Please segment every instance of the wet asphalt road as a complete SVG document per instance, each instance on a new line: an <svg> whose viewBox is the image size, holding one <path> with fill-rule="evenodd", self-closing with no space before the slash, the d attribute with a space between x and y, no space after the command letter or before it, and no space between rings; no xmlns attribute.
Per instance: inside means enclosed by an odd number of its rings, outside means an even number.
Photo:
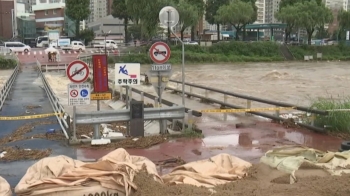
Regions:
<svg viewBox="0 0 350 196"><path fill-rule="evenodd" d="M34 68L34 64L29 65L24 65L21 72L18 75L16 80L13 85L10 93L0 113L1 116L15 116L37 114L53 113L53 111L45 91L42 87L42 82ZM76 158L76 153L75 149L70 148L58 142L41 139L30 139L32 140L27 140L8 143L7 146L16 146L32 149L44 149L51 148L52 152L51 156L64 155L74 158ZM0 175L10 183L11 187L15 187L25 173L28 167L37 161L26 161L4 162L3 163L0 158ZM55 116L50 118L26 120L8 121L0 121L0 137L3 137L9 134L25 124L37 121L45 121L56 120ZM52 124L50 125L39 125L33 128L32 132L26 134L28 136L40 133L44 133L49 129L54 128L52 129L60 130L59 124ZM42 107L29 110L25 108L29 105L40 106ZM26 114L26 110L30 112L32 114Z"/></svg>

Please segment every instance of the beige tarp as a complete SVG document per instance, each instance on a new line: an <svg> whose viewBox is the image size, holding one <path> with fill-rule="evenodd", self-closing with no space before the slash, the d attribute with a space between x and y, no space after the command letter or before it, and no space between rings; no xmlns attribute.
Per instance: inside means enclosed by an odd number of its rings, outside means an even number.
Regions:
<svg viewBox="0 0 350 196"><path fill-rule="evenodd" d="M172 172L166 175L162 176L163 182L169 185L182 184L188 184L198 186L202 186L210 188L220 184L224 184L239 179L243 178L247 173L247 169L251 167L251 163L245 161L236 157L232 156L228 154L220 154L210 158L194 162L188 163L184 165L174 168Z"/></svg>
<svg viewBox="0 0 350 196"><path fill-rule="evenodd" d="M0 176L0 196L12 196L12 193L11 188L9 184L5 179Z"/></svg>
<svg viewBox="0 0 350 196"><path fill-rule="evenodd" d="M293 183L297 180L295 174L298 170L302 170L305 174L305 170L312 169L315 175L317 169L320 170L325 171L331 175L340 175L343 173L350 173L350 151L338 152L325 152L321 151L311 148L300 146L283 146L266 152L265 156L261 157L260 161L265 164L284 172L291 174L291 182L289 183Z"/></svg>
<svg viewBox="0 0 350 196"><path fill-rule="evenodd" d="M15 192L18 196L29 195L55 196L68 195L88 195L92 194L107 195L128 195L138 188L132 183L136 172L144 168L148 171L149 174L153 174L155 180L162 182L161 178L158 175L155 164L146 158L145 157L133 156L129 155L124 149L118 149L103 157L95 163L86 163L63 156L44 158L28 168L27 172L16 187Z"/></svg>

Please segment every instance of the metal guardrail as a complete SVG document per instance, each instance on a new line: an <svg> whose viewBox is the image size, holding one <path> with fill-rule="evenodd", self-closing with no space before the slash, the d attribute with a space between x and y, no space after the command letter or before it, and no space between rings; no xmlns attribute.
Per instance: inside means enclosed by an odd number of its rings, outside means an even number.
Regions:
<svg viewBox="0 0 350 196"><path fill-rule="evenodd" d="M39 61L37 60L38 73L42 80L44 86L44 90L45 90L49 99L53 109L56 114L57 115L55 115L61 127L64 134L67 139L70 139L71 134L69 133L70 131L70 116L65 112L64 107L60 104L59 100L50 86L45 77L41 69L41 65ZM63 114L65 115L60 115Z"/></svg>
<svg viewBox="0 0 350 196"><path fill-rule="evenodd" d="M240 94L221 90L196 84L189 83L185 83L185 85L190 87L190 92L184 92L188 96L198 98L209 103L215 103L220 105L225 108L242 109L247 109L251 108L251 102L254 101L271 105L278 107L293 107L297 110L305 112L310 113L314 116L315 115L328 115L328 111L314 109L306 107L300 106L296 106L292 104L281 102L273 101L255 97ZM280 117L278 109L275 115L270 114L261 112L245 112L252 114L260 116L279 121L285 120L284 118ZM245 99L247 100L247 107L238 106L227 102L228 96ZM312 121L311 124L312 125L298 122L295 123L302 127L315 131L322 132L326 130L323 128L317 127L313 125ZM208 96L209 92L213 92L223 94L223 101L213 99ZM193 93L193 88L197 88L200 89L205 90L204 95ZM178 93L182 92L181 90L167 86L165 90L170 90ZM177 84L181 84L181 81L174 80L170 79L169 81Z"/></svg>
<svg viewBox="0 0 350 196"><path fill-rule="evenodd" d="M9 93L12 86L17 77L19 70L19 66L17 63L17 65L12 73L10 77L6 82L2 88L0 92L0 110L1 110L8 95L8 93Z"/></svg>
<svg viewBox="0 0 350 196"><path fill-rule="evenodd" d="M74 120L76 124L96 124L116 122L123 122L131 120L130 113L130 109L120 109L122 110L108 111L104 111L82 112L77 112L73 115L75 116ZM144 120L158 120L179 119L183 119L185 115L184 112L185 108L180 106L173 106L175 107L153 108L144 108Z"/></svg>

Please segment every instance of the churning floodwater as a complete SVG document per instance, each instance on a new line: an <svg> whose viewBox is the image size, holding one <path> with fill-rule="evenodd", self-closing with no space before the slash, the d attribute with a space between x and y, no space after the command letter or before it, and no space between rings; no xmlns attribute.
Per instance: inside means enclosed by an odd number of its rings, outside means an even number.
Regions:
<svg viewBox="0 0 350 196"><path fill-rule="evenodd" d="M190 82L206 86L237 93L278 101L287 102L292 104L308 106L312 100L321 97L342 97L350 95L350 67L348 62L281 62L277 63L246 63L224 64L212 64L190 65L186 65L186 82ZM173 65L173 70L172 79L181 80L181 65ZM147 72L150 66L142 65L142 72ZM219 98L219 93L211 96ZM246 101L242 100L240 102L244 103ZM171 86L177 86L172 83ZM204 91L197 91L202 93Z"/></svg>

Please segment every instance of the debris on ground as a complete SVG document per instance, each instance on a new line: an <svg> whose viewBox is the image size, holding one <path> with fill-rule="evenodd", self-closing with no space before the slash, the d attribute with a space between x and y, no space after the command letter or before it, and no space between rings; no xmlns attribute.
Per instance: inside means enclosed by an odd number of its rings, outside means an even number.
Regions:
<svg viewBox="0 0 350 196"><path fill-rule="evenodd" d="M53 121L37 121L39 122L30 123L24 124L26 125L21 126L16 130L10 134L1 138L0 139L0 151L1 149L0 157L0 161L7 161L30 160L36 160L49 156L51 153L51 149L42 149L38 150L34 149L24 149L18 146L12 147L4 146L8 143L18 141L31 139L35 138L39 138L48 139L48 138L41 135L42 134L38 134L31 136L26 136L24 135L32 131L35 127L35 126L53 124L57 122ZM51 141L52 140L56 139L57 135L54 136L50 136Z"/></svg>
<svg viewBox="0 0 350 196"><path fill-rule="evenodd" d="M116 123L111 123L107 124L99 125L99 128L100 134L104 134L103 130L104 132L105 127L109 128L109 131L121 133L123 133L123 135L127 135L126 122L114 122ZM80 124L81 125L76 125L76 134L78 139L85 139L88 137L92 137L94 130L94 125L90 125ZM73 125L71 122L71 127L73 127Z"/></svg>
<svg viewBox="0 0 350 196"><path fill-rule="evenodd" d="M284 127L288 129L289 128L298 128L301 126L297 125L297 124L293 118L288 118L290 119L286 119L282 121L283 128Z"/></svg>
<svg viewBox="0 0 350 196"><path fill-rule="evenodd" d="M102 149L100 148L111 149L124 148L126 149L131 148L135 148L142 149L150 147L164 142L168 140L167 139L165 136L160 135L156 135L154 136L150 136L138 138L127 138L123 140L111 143L106 145L98 146L93 145L89 144L83 144L79 145L79 147L84 148L97 148Z"/></svg>
<svg viewBox="0 0 350 196"><path fill-rule="evenodd" d="M3 161L9 161L28 160L37 160L41 159L50 155L52 150L50 149L26 149L15 146L16 147L2 147L0 148L2 152L0 158L0 162Z"/></svg>
<svg viewBox="0 0 350 196"><path fill-rule="evenodd" d="M31 109L41 108L43 106L39 105L28 105L27 104L26 109L30 110Z"/></svg>
<svg viewBox="0 0 350 196"><path fill-rule="evenodd" d="M16 130L10 134L0 138L0 146L10 142L18 141L32 138L30 137L26 137L25 134L30 132L36 127L34 126L43 125L55 124L57 122L53 121L37 121L39 122L30 123L24 124L26 125L21 126Z"/></svg>

